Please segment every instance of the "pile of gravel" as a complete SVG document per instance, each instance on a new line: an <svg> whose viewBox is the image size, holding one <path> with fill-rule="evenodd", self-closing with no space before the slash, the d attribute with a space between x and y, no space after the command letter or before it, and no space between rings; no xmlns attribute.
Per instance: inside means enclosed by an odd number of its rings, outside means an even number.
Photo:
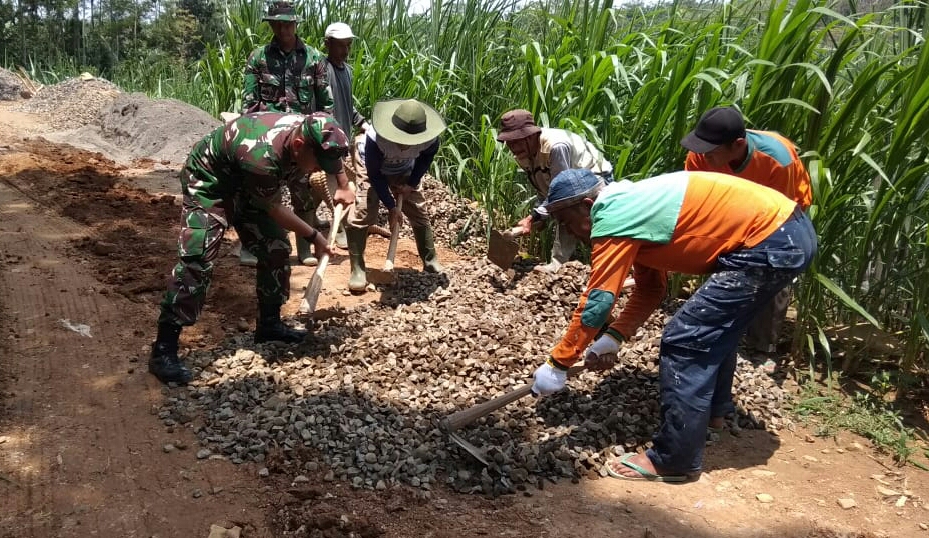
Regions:
<svg viewBox="0 0 929 538"><path fill-rule="evenodd" d="M13 101L20 99L24 90L22 82L15 74L8 70L0 68L0 100Z"/></svg>
<svg viewBox="0 0 929 538"><path fill-rule="evenodd" d="M200 442L197 458L220 457L236 462L264 462L272 453L309 474L318 472L326 481L343 480L356 487L380 490L404 483L426 495L439 481L460 492L509 493L546 478L605 476L604 463L614 455L647 447L660 419L657 362L661 330L674 304L655 313L621 352L621 363L608 374L584 373L568 382L571 389L542 400L524 398L461 430L460 434L487 452L492 464L485 469L438 430L437 423L443 417L527 383L563 331L585 285L589 268L573 261L555 276L534 272L519 263L515 271L505 275L484 260L471 260L452 265L448 276L400 270L398 284L384 289L381 302L337 313L334 317L318 322L312 341L296 348L253 343L250 334L237 334L215 350L191 352L187 359L197 376L187 388L165 389L167 398L158 415L170 431L181 425L192 426ZM781 412L788 402L785 392L765 373L740 359L733 392L741 413L731 421L731 429L766 427L775 429L788 425Z"/></svg>
<svg viewBox="0 0 929 538"><path fill-rule="evenodd" d="M121 93L118 87L103 78L75 77L53 85L41 87L33 98L15 106L13 111L26 112L47 115L49 124L56 130L74 129L95 123L98 119L99 113Z"/></svg>
<svg viewBox="0 0 929 538"><path fill-rule="evenodd" d="M151 99L143 93L120 94L100 111L98 121L101 136L110 143L120 147L134 158L147 158L157 162L165 162L179 164L185 162L192 145L222 123L199 108L175 99Z"/></svg>

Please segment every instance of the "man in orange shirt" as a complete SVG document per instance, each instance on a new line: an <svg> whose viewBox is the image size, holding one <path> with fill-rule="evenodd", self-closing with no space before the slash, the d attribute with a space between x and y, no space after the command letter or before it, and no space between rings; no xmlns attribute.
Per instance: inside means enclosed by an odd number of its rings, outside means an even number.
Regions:
<svg viewBox="0 0 929 538"><path fill-rule="evenodd" d="M792 142L778 133L746 129L741 113L733 107L717 107L709 110L703 114L694 130L681 141L682 146L689 151L684 165L687 171L708 171L730 174L774 189L796 202L805 212L812 203L812 193L810 177ZM766 357L765 368L770 374L776 366L773 356L790 300L790 286L779 293L759 312L747 331L745 342L748 348ZM723 427L721 416L711 427Z"/></svg>
<svg viewBox="0 0 929 538"><path fill-rule="evenodd" d="M674 315L663 331L660 349L661 424L647 453L627 455L608 464L611 477L663 481L683 481L700 472L709 417L732 413L731 386L738 343L757 310L808 267L816 250L816 234L808 218L795 203L775 191L729 175L706 172L676 172L638 181L621 181L604 186L589 170L564 170L552 181L545 204L547 211L575 237L591 244L591 276L565 334L534 375L533 391L538 395L549 395L565 387L567 370L587 350L584 363L595 368L611 367L621 343L632 337L667 294L668 271L690 274L710 274L704 284ZM634 268L635 288L620 315L599 338L597 334L611 312L630 268Z"/></svg>

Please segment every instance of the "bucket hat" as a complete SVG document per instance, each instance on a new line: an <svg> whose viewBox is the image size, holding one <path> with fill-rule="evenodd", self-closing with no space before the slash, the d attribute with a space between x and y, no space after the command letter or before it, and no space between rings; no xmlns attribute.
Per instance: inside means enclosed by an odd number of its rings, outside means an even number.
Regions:
<svg viewBox="0 0 929 538"><path fill-rule="evenodd" d="M501 127L496 140L503 142L526 138L536 133L541 132L541 128L536 125L532 113L527 110L521 109L517 109L505 112L501 119Z"/></svg>
<svg viewBox="0 0 929 538"><path fill-rule="evenodd" d="M568 169L561 172L552 179L544 206L549 214L553 212L576 204L587 198L595 198L597 193L605 184L602 178L594 174L589 169Z"/></svg>
<svg viewBox="0 0 929 538"><path fill-rule="evenodd" d="M281 0L272 2L269 4L267 14L262 20L267 21L301 22L301 18L297 15L293 3Z"/></svg>
<svg viewBox="0 0 929 538"><path fill-rule="evenodd" d="M378 102L373 106L371 123L378 137L394 143L405 145L418 145L434 139L446 129L446 123L439 113L431 107L415 99L399 99Z"/></svg>

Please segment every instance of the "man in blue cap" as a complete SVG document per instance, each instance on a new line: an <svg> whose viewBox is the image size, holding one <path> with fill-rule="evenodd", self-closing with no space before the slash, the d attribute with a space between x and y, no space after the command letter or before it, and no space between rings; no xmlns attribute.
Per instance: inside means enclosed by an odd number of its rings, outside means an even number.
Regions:
<svg viewBox="0 0 929 538"><path fill-rule="evenodd" d="M551 394L565 387L567 369L585 354L584 364L595 369L611 368L622 342L629 340L664 299L668 286L668 272L710 275L700 289L678 310L664 328L660 348L661 424L648 451L609 462L608 473L615 478L678 482L700 472L707 428L711 416L722 416L734 410L731 392L738 343L757 311L809 265L816 250L816 234L808 217L795 202L773 190L740 178L713 172L676 172L634 182L624 180L606 186L588 170L571 169L560 173L551 183L545 204L548 212L574 236L592 246L590 279L565 333L548 360L535 371L533 390L537 395ZM634 267L635 288L618 318L598 337L615 304L629 269Z"/></svg>

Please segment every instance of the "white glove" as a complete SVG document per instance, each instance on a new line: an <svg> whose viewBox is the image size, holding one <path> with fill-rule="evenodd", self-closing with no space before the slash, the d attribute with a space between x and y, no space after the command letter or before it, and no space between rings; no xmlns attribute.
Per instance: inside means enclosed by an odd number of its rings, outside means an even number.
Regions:
<svg viewBox="0 0 929 538"><path fill-rule="evenodd" d="M608 334L604 334L597 338L589 348L588 351L597 355L612 354L617 354L620 346L620 341Z"/></svg>
<svg viewBox="0 0 929 538"><path fill-rule="evenodd" d="M620 342L608 334L603 334L589 347L584 362L587 368L594 371L610 370L616 362L619 349Z"/></svg>
<svg viewBox="0 0 929 538"><path fill-rule="evenodd" d="M532 388L532 392L538 396L547 396L559 391L565 387L567 378L567 370L555 367L547 361L537 369L534 374L534 382Z"/></svg>

